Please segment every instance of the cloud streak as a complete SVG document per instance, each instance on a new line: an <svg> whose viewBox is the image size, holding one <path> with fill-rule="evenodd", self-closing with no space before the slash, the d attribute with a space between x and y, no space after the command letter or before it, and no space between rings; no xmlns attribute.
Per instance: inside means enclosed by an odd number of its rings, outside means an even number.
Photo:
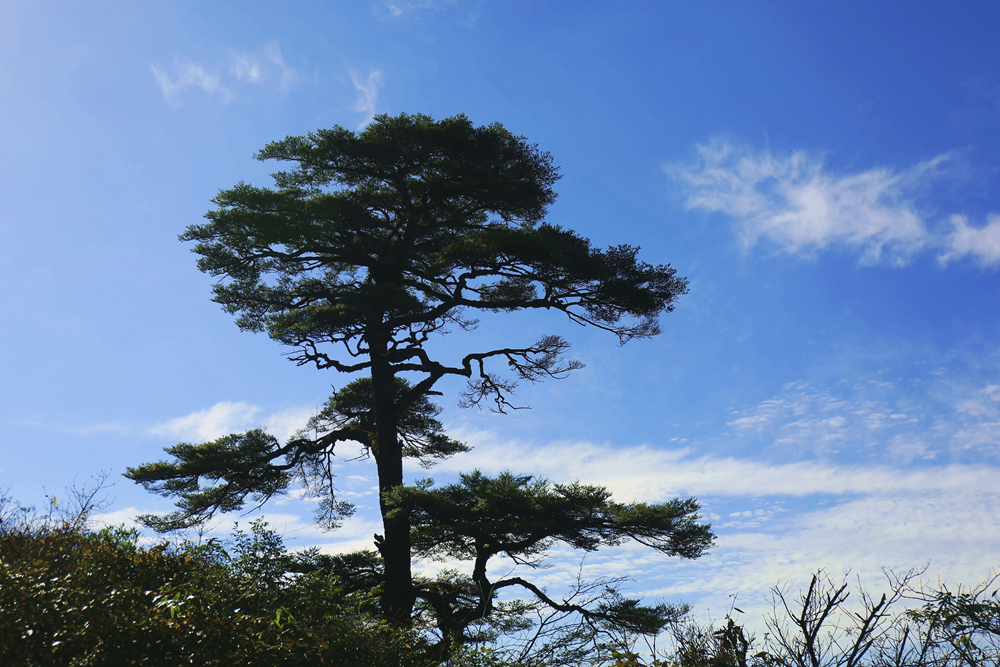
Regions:
<svg viewBox="0 0 1000 667"><path fill-rule="evenodd" d="M698 158L690 165L668 165L665 170L683 188L686 208L720 213L734 220L740 240L747 249L764 241L789 254L807 257L827 248L838 248L856 254L861 265L889 264L904 267L917 253L931 249L937 252L942 265L967 256L987 267L1000 266L1000 216L990 216L985 227L972 227L963 215L950 216L951 234L940 230L941 225L919 207L918 192L943 172L951 156L944 154L902 170L876 168L850 173L835 173L826 167L822 156L799 150L782 156L767 150L756 152L723 141L698 146Z"/></svg>
<svg viewBox="0 0 1000 667"><path fill-rule="evenodd" d="M661 502L677 496L755 497L784 496L801 498L818 495L869 495L874 489L884 494L951 493L977 489L985 491L1000 487L1000 466L955 464L909 469L886 465L841 465L820 460L774 463L743 458L708 455L694 456L692 449L675 449L645 445L622 447L584 442L555 443L543 446L533 443L504 440L490 433L466 432L455 435L474 446L473 451L438 464L435 471L455 473L477 468L491 474L510 469L562 482L578 480L607 486L621 501L644 500Z"/></svg>
<svg viewBox="0 0 1000 667"><path fill-rule="evenodd" d="M373 8L378 16L383 19L389 18L395 19L416 14L431 14L458 7L461 3L457 0L380 0ZM473 23L477 16L481 0L471 3L475 6L470 13L470 19Z"/></svg>
<svg viewBox="0 0 1000 667"><path fill-rule="evenodd" d="M671 584L647 592L651 595L676 595L681 591L688 600L697 601L700 608L724 609L727 594L740 593L741 607L748 612L747 618L757 620L768 611L769 590L780 582L789 584L793 591L808 584L810 574L823 567L835 576L851 571L861 577L867 587L876 588L885 581L879 576L886 566L898 572L928 566L928 579L972 584L988 574L995 561L995 554L1000 545L1000 527L995 510L1000 497L997 493L967 493L960 491L941 493L881 494L876 492L805 512L787 513L759 527L732 529L719 527L718 549L696 563L651 562L642 577L652 579L658 571Z"/></svg>
<svg viewBox="0 0 1000 667"><path fill-rule="evenodd" d="M923 376L887 381L884 372L818 388L804 382L792 383L767 400L733 413L725 429L711 438L684 447L644 444L626 445L581 441L543 443L512 440L485 431L452 432L476 448L442 463L435 469L452 474L478 467L491 475L507 468L564 483L575 480L607 486L618 500L663 502L675 497L696 496L719 536L717 548L694 562L675 559L632 545L588 555L584 568L586 577L627 572L642 584L638 596L693 602L698 610L712 609L717 617L732 603L727 596L738 592L747 619L758 620L769 608L769 590L781 580L795 589L808 584L810 574L822 566L835 576L851 569L873 590L883 585L882 567L904 571L931 563L927 578L972 583L989 573L1000 545L1000 392L994 353L986 349L957 374L938 375L933 369ZM581 555L567 553L554 560L553 573L573 572ZM727 450L753 452L745 456L727 456L717 448L723 441ZM977 451L973 459L963 455L969 448ZM552 585L566 584L553 574Z"/></svg>
<svg viewBox="0 0 1000 667"><path fill-rule="evenodd" d="M819 390L804 383L789 383L780 394L750 408L736 412L728 425L734 440L758 451L769 451L774 455L855 456L867 461L880 460L897 464L908 464L916 460L963 461L972 450L978 458L1000 462L1000 388L993 373L987 369L974 378L937 378L934 372L905 381L888 382L867 377ZM989 365L994 354L983 350L983 361Z"/></svg>
<svg viewBox="0 0 1000 667"><path fill-rule="evenodd" d="M228 60L207 65L200 64L188 59L176 59L171 67L149 66L166 102L173 107L180 107L190 91L199 91L222 104L227 104L237 99L239 91L247 90L251 87L270 87L282 92L287 92L304 77L286 63L278 43L270 42L260 52L233 51Z"/></svg>
<svg viewBox="0 0 1000 667"><path fill-rule="evenodd" d="M377 111L378 95L383 84L382 79L382 74L380 70L372 70L365 79L353 69L349 69L348 73L357 93L357 98L352 106L352 110L364 114L364 118L357 128L360 130L367 126L373 119Z"/></svg>

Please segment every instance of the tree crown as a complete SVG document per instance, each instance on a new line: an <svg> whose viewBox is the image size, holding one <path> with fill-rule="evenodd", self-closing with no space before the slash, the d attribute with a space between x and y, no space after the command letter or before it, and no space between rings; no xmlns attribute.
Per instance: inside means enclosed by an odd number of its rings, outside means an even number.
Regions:
<svg viewBox="0 0 1000 667"><path fill-rule="evenodd" d="M466 312L544 308L563 312L570 320L612 331L622 342L659 333L658 314L669 311L688 285L669 265L654 266L637 260L637 248L625 245L599 250L575 233L543 222L544 214L556 196L551 187L560 176L550 156L497 124L477 128L463 115L437 122L424 115L380 116L361 134L338 127L269 144L256 158L294 163L291 169L273 173L276 190L242 184L219 193L206 223L189 227L181 239L196 242L200 270L220 278L214 297L247 330L268 332L274 339L299 349L292 360L351 373L371 368L374 354L395 373L422 373L412 390L415 398L447 373L470 379L469 404L492 396L501 411L513 382L561 375L582 365L560 359L568 345L558 336L545 336L531 346L472 353L448 363L430 358L424 347L429 336L455 325L469 329L477 324ZM516 379L506 380L485 367L493 359L506 362Z"/></svg>
<svg viewBox="0 0 1000 667"><path fill-rule="evenodd" d="M400 487L391 494L391 504L408 513L413 524L412 543L415 553L423 557L472 559L504 554L516 562L531 564L555 542L562 542L574 548L592 551L602 546L617 545L633 539L671 556L698 557L710 547L714 537L708 525L698 522L698 501L676 499L662 504L614 502L606 487L578 483L554 484L546 480L504 472L496 477L490 477L477 470L460 476L460 482L433 489L429 480L414 486Z"/></svg>

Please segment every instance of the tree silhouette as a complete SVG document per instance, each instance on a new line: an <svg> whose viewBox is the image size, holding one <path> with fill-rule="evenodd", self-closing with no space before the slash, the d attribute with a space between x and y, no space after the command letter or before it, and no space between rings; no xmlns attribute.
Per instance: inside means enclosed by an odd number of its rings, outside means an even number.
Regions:
<svg viewBox="0 0 1000 667"><path fill-rule="evenodd" d="M474 406L488 400L498 412L512 407L509 398L518 381L562 377L583 364L563 357L569 345L560 336L544 335L533 342L483 350L434 352L426 345L433 335L478 326L474 314L539 309L560 312L573 322L610 331L621 343L659 333L658 315L669 311L688 285L669 265L654 266L637 260L637 248L625 245L599 250L577 234L543 222L558 174L550 156L497 124L477 128L463 115L436 122L425 115L380 116L360 134L338 127L268 144L256 158L293 163L291 169L274 173L275 190L243 184L220 192L206 223L189 227L181 239L195 242L199 269L219 279L213 296L245 330L263 332L296 350L289 357L298 363L371 377L371 440L368 445L377 465L385 535L377 544L385 563L384 614L401 623L408 621L414 602L410 564L410 521L405 511L391 512L384 498L403 483L401 420L442 378L453 376L468 380L461 404ZM271 451L277 444L253 443L252 452ZM398 391L397 377L412 379L405 391Z"/></svg>

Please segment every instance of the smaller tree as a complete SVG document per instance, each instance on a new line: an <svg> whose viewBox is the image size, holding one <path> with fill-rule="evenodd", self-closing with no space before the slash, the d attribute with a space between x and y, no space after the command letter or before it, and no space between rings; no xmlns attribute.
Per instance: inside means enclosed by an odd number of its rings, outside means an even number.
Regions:
<svg viewBox="0 0 1000 667"><path fill-rule="evenodd" d="M929 589L918 581L925 569L912 569L900 575L885 569L887 592L876 596L859 585L853 591L845 578L834 578L821 569L812 576L806 589L793 596L786 585L772 588L773 611L764 620L766 632L761 639L744 633L744 628L727 615L725 627L702 626L691 620L673 626L673 651L651 665L675 665L679 667L978 667L982 665L1000 665L1000 606L996 592L989 594L998 577L994 577L974 587L961 587L954 593L945 588ZM924 603L921 608L897 610L898 606L914 600Z"/></svg>
<svg viewBox="0 0 1000 667"><path fill-rule="evenodd" d="M661 504L614 502L607 488L577 483L559 484L504 472L493 479L477 471L461 476L461 482L434 489L431 481L394 490L388 500L395 511L408 512L412 523L411 540L415 556L430 559L456 559L472 562L471 577L454 577L415 584L415 593L433 612L441 638L442 655L466 641L469 626L491 618L497 610L497 596L508 589L527 592L533 606L576 615L593 628L625 629L639 634L658 633L678 612L668 605L645 606L634 600L622 597L611 583L606 581L601 595L589 598L587 603L551 597L543 588L520 576L508 576L494 581L489 578L489 561L504 555L520 567L539 568L551 546L562 543L587 552L633 540L671 556L695 558L703 554L714 541L710 526L700 522L698 501L677 499Z"/></svg>
<svg viewBox="0 0 1000 667"><path fill-rule="evenodd" d="M907 573L902 580L890 578L890 593L881 595L877 600L857 583L859 609L847 611L843 607L851 594L846 579L834 580L822 569L812 576L808 588L793 601L786 588L778 587L773 588L773 614L765 621L769 632L770 655L777 655L797 667L854 667L867 664L869 657L877 654L888 644L895 625L890 609L903 595L907 581L914 576L913 572Z"/></svg>
<svg viewBox="0 0 1000 667"><path fill-rule="evenodd" d="M1000 590L996 586L1000 573L995 574L977 585L968 587L960 586L953 592L946 587L931 591L918 590L910 592L910 596L925 603L921 609L907 611L907 617L921 626L924 631L916 635L923 655L954 655L954 662L967 665L1000 664Z"/></svg>

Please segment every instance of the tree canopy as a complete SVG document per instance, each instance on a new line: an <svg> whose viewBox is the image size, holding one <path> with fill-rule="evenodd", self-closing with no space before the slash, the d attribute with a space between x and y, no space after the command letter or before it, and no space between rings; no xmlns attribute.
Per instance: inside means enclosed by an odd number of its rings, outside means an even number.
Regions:
<svg viewBox="0 0 1000 667"><path fill-rule="evenodd" d="M607 329L624 341L659 333L658 315L673 309L675 299L686 291L688 282L667 265L654 266L637 260L637 248L625 244L601 251L573 232L541 221L556 196L551 187L559 177L550 156L496 124L477 128L463 115L436 122L424 115L380 116L360 135L340 127L269 144L256 158L298 163L292 170L273 173L277 190L241 184L219 194L205 224L191 226L180 238L196 242L200 270L223 279L215 287L215 298L247 330L268 332L271 337L299 349L293 360L348 372L388 370L421 374L411 394L421 396L444 374L470 379L469 401L475 403L491 396L502 410L511 384L486 368L494 357L508 364L516 378L532 380L574 369L574 364L560 359L567 345L560 337L542 336L533 345L469 353L451 363L430 358L424 345L432 333L445 333L448 326L475 327L476 321L464 315L467 310L502 311L537 308L561 311L573 321Z"/></svg>
<svg viewBox="0 0 1000 667"><path fill-rule="evenodd" d="M447 376L466 378L463 405L490 403L500 412L512 406L508 399L518 381L561 377L583 365L564 356L569 344L556 334L489 350L449 350L434 356L426 344L434 334L477 327L475 314L537 309L560 312L571 321L612 332L621 343L658 334L660 314L671 311L688 284L670 265L653 265L637 260L638 248L622 244L602 251L577 234L543 221L559 175L550 155L496 124L478 127L462 115L438 121L423 115L379 116L360 134L338 127L270 143L255 157L291 163L290 169L273 173L275 189L241 184L219 193L205 223L190 226L180 239L194 242L200 270L218 278L213 295L244 330L264 332L296 350L289 357L297 363L367 375L372 383L368 448L377 463L384 532L377 545L385 563L384 612L401 623L409 618L415 598L410 569L410 523L406 511L393 511L384 498L404 483L402 461L407 451L401 420ZM153 488L196 501L179 520L199 520L209 505L224 509L260 481L264 498L286 482L280 466L251 471L243 463L261 463L281 447L261 434L243 435L215 447L240 473L210 491L191 486L191 475L198 472L198 455L183 447L172 453L187 467L177 478L169 468L147 468L136 477ZM285 452L302 466L321 454L300 439ZM396 380L402 376L410 381L401 392Z"/></svg>

